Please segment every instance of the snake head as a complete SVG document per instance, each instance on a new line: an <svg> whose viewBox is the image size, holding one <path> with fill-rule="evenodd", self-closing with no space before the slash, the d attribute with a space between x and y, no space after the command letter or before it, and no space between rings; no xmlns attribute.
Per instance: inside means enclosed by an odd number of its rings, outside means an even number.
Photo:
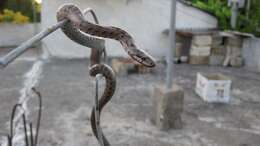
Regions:
<svg viewBox="0 0 260 146"><path fill-rule="evenodd" d="M131 59L132 58L139 63L147 67L154 67L156 66L155 61L152 56L149 55L149 54L142 50L138 49L130 49L132 50L127 53L130 55Z"/></svg>
<svg viewBox="0 0 260 146"><path fill-rule="evenodd" d="M82 15L81 11L76 5L68 3L63 5L58 9L57 14L56 16L58 21L62 21L63 20L68 19L74 22L74 24L75 24L79 25L82 20L83 16L83 13Z"/></svg>

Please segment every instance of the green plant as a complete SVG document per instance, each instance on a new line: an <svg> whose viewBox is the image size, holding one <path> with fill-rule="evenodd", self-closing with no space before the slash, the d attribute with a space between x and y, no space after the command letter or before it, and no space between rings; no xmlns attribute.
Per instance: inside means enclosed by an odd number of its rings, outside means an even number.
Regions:
<svg viewBox="0 0 260 146"><path fill-rule="evenodd" d="M189 0L193 3L191 4L196 7L206 11L214 15L218 18L219 26L220 30L230 30L231 28L230 24L231 14L231 9L227 6L228 0ZM259 32L260 24L260 1L258 0L251 0L251 5L249 11L247 12L246 8L240 9L239 8L239 13L237 26L236 30L243 32L252 33L256 35L256 36L260 36L260 30Z"/></svg>
<svg viewBox="0 0 260 146"><path fill-rule="evenodd" d="M193 2L193 6L194 6L201 9L206 11L214 15L218 18L219 24L220 29L221 29L225 30L230 28L230 25L229 25L231 13L230 9L227 5L227 3L222 0L208 0L207 2L200 0L194 0Z"/></svg>
<svg viewBox="0 0 260 146"><path fill-rule="evenodd" d="M29 17L25 16L20 12L15 12L11 10L5 9L4 8L3 14L0 14L0 22L6 22L19 24L28 23L30 19Z"/></svg>
<svg viewBox="0 0 260 146"><path fill-rule="evenodd" d="M36 21L39 22L40 20L40 11L41 5L35 2L35 0L8 0L4 3L3 8L5 9L14 10L12 11L18 12L18 11L22 13L24 15L29 17L31 21L34 21L34 18L36 18Z"/></svg>

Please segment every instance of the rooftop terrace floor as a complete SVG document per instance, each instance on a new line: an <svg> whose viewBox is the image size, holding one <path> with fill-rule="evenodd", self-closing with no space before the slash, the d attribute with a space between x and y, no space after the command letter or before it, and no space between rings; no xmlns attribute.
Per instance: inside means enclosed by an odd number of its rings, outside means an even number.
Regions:
<svg viewBox="0 0 260 146"><path fill-rule="evenodd" d="M183 130L171 130L166 132L160 131L151 123L150 119L153 113L151 93L153 89L154 85L164 83L165 75L164 71L166 66L160 63L152 74L135 74L117 77L117 90L111 102L107 105L102 113L102 129L112 145L117 146L259 146L260 142L260 73L251 72L244 69L201 66L179 65L175 65L175 75L174 82L183 87L185 92L185 97L183 118L184 126ZM60 59L51 59L47 61L38 61L38 64L34 62L36 58L31 58L26 57L15 62L5 69L0 71L0 133L6 133L8 129L7 123L10 117L12 106L22 98L22 89L26 89L38 81L36 88L43 94L43 114L39 140L40 146L80 146L84 145L95 146L99 145L92 134L89 117L94 100L94 79L89 76L88 71L88 61L83 59L66 60ZM210 104L203 101L195 94L194 90L197 72L210 73L218 72L229 76L233 80L232 91L232 99L230 104ZM30 99L28 103L31 115L35 115L35 99ZM30 69L34 66L33 70Z"/></svg>

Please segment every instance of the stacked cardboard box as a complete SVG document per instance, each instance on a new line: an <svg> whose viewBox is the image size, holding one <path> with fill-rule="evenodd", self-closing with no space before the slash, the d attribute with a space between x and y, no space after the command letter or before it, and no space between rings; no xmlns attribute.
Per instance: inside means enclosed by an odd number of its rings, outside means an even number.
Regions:
<svg viewBox="0 0 260 146"><path fill-rule="evenodd" d="M210 35L194 35L192 39L192 43L190 51L190 58L189 63L192 64L209 64L209 58L211 51L212 40L212 36Z"/></svg>

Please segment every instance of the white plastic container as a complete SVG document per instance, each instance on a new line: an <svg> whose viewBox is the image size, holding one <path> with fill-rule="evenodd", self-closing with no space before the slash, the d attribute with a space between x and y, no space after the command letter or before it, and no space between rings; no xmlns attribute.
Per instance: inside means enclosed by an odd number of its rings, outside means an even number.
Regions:
<svg viewBox="0 0 260 146"><path fill-rule="evenodd" d="M197 73L197 79L195 91L204 101L211 103L229 103L230 99L230 92L231 84L232 82L230 78L221 74L204 75L200 73Z"/></svg>

